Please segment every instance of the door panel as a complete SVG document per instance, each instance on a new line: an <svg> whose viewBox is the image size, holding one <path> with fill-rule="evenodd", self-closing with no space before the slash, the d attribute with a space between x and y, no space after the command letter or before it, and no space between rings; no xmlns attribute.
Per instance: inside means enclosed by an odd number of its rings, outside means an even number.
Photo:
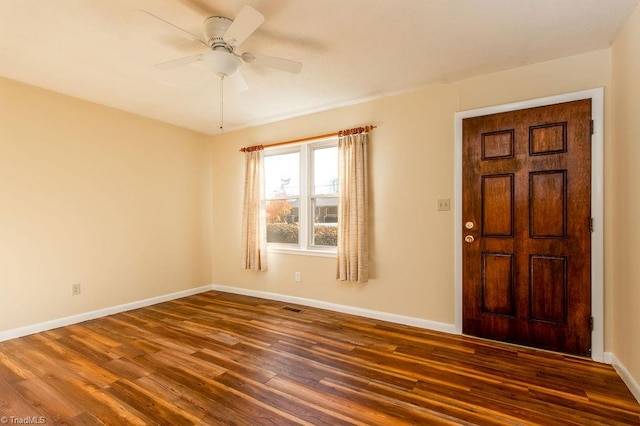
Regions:
<svg viewBox="0 0 640 426"><path fill-rule="evenodd" d="M531 299L530 316L531 320L544 321L551 323L564 324L567 320L567 308L566 304L567 284L567 261L566 257L560 257L532 255L530 271L531 275Z"/></svg>
<svg viewBox="0 0 640 426"><path fill-rule="evenodd" d="M507 175L491 175L482 177L482 191L481 195L482 207L482 229L484 237L513 237L513 219L514 177L512 173Z"/></svg>
<svg viewBox="0 0 640 426"><path fill-rule="evenodd" d="M483 253L483 272L482 283L483 287L482 300L483 304L482 309L483 313L496 315L513 316L515 304L514 295L514 259L512 254L504 253Z"/></svg>
<svg viewBox="0 0 640 426"><path fill-rule="evenodd" d="M589 355L591 339L591 236L590 232L591 168L591 100L584 100L472 118L463 120L463 280L463 333L574 354Z"/></svg>
<svg viewBox="0 0 640 426"><path fill-rule="evenodd" d="M567 213L566 209L567 205L566 200L566 170L559 171L543 171L530 173L529 188L530 192L529 196L530 200L529 206L530 214L530 238L566 238L566 219ZM549 197L544 194L555 194L555 196Z"/></svg>

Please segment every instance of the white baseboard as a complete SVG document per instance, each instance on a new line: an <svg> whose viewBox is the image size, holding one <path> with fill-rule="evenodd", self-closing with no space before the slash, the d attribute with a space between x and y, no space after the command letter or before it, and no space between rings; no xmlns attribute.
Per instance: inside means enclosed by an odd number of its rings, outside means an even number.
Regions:
<svg viewBox="0 0 640 426"><path fill-rule="evenodd" d="M7 340L53 329L94 319L155 304L213 290L212 284L200 287L186 290L133 302L102 309L75 315L9 330L0 332L0 342Z"/></svg>
<svg viewBox="0 0 640 426"><path fill-rule="evenodd" d="M611 365L612 364L612 360L614 356L615 355L611 352L604 352L603 355L603 363Z"/></svg>
<svg viewBox="0 0 640 426"><path fill-rule="evenodd" d="M627 369L617 357L612 353L610 353L610 357L611 363L631 392L638 402L640 402L640 385Z"/></svg>
<svg viewBox="0 0 640 426"><path fill-rule="evenodd" d="M262 298L312 307L361 316L374 319L400 324L413 326L430 330L443 332L451 334L460 334L456 329L455 325L406 316L361 308L299 297L233 287L213 284L213 290Z"/></svg>
<svg viewBox="0 0 640 426"><path fill-rule="evenodd" d="M340 312L406 325L453 334L460 334L456 329L454 324L443 323L417 318L366 309L305 298L219 285L208 285L191 289L106 308L17 328L0 332L0 342L86 321L180 298L213 290L244 295L297 304Z"/></svg>

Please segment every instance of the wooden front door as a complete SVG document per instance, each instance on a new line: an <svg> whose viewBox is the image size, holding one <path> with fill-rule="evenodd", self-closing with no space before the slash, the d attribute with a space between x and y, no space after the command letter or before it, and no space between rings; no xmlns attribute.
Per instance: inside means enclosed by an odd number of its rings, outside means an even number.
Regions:
<svg viewBox="0 0 640 426"><path fill-rule="evenodd" d="M463 333L471 335L574 354L588 356L591 349L591 99L464 119L463 121L463 204L462 208L463 246Z"/></svg>

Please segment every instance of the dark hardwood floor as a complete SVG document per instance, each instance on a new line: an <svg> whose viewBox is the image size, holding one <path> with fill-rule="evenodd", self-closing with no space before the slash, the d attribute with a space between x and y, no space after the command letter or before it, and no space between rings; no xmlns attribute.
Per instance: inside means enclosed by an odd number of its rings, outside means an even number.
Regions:
<svg viewBox="0 0 640 426"><path fill-rule="evenodd" d="M583 359L457 336L301 306L218 292L210 292L0 343L0 421L4 424L34 423L87 425L100 424L126 425L131 424L190 425L219 424L257 425L303 424L337 425L342 424L375 425L399 424L566 425L617 424L640 425L640 406L611 367Z"/></svg>

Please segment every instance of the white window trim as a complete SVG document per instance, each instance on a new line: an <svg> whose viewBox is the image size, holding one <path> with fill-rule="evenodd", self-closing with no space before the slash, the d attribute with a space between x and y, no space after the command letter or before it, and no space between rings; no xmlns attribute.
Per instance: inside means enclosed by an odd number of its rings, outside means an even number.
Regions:
<svg viewBox="0 0 640 426"><path fill-rule="evenodd" d="M337 247L310 246L309 243L312 230L312 223L310 207L311 201L311 177L313 173L313 168L311 152L314 149L339 145L336 137L329 138L289 145L285 147L265 148L265 156L278 155L296 152L300 152L300 190L299 199L300 199L298 216L299 218L299 242L297 246L280 243L267 243L267 252L270 253L337 258Z"/></svg>

